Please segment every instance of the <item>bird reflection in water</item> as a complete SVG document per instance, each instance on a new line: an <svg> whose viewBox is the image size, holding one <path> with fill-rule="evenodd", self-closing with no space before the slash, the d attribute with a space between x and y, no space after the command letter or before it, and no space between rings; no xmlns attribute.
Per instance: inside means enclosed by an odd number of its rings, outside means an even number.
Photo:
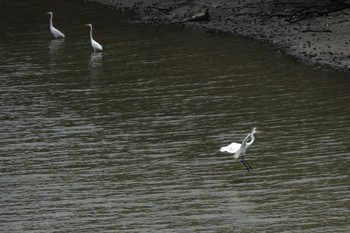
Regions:
<svg viewBox="0 0 350 233"><path fill-rule="evenodd" d="M62 50L64 43L64 39L60 40L53 39L53 41L52 39L48 46L50 55L54 55L58 53Z"/></svg>
<svg viewBox="0 0 350 233"><path fill-rule="evenodd" d="M48 46L49 50L49 66L52 67L59 66L60 61L62 58L62 56L60 56L63 51L64 45L64 39L59 40L55 39L51 40Z"/></svg>
<svg viewBox="0 0 350 233"><path fill-rule="evenodd" d="M99 69L102 65L102 60L103 56L102 53L98 53L92 52L94 53L91 53L90 57L89 68L91 72L92 75L96 75L98 73Z"/></svg>

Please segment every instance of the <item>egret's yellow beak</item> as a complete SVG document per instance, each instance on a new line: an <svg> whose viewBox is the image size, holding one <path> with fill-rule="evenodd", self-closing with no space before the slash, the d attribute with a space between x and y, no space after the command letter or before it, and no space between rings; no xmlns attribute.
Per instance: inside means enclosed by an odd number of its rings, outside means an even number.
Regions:
<svg viewBox="0 0 350 233"><path fill-rule="evenodd" d="M253 129L255 133L260 133L264 131L259 130L258 131L256 127Z"/></svg>

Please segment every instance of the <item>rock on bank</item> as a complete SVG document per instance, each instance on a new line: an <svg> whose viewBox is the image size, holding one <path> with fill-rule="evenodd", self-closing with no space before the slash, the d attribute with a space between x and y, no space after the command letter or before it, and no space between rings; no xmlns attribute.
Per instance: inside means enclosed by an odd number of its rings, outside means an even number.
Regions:
<svg viewBox="0 0 350 233"><path fill-rule="evenodd" d="M269 43L274 45L285 53L305 62L324 67L330 67L334 69L350 71L350 1L344 0L263 0L218 0L214 1L204 0L94 0L87 0L91 2L97 2L123 10L133 11L135 15L133 20L140 23L154 23L177 24L201 28L206 30L237 34ZM209 17L197 21L190 20L192 16L205 12L208 9Z"/></svg>

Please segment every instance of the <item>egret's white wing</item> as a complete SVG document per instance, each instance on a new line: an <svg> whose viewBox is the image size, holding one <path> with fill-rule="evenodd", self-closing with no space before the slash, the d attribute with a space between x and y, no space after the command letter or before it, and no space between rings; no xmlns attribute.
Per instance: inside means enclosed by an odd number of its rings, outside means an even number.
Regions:
<svg viewBox="0 0 350 233"><path fill-rule="evenodd" d="M232 143L227 146L221 147L220 150L222 152L226 152L231 153L233 154L237 152L241 146L241 144L233 142L234 143Z"/></svg>
<svg viewBox="0 0 350 233"><path fill-rule="evenodd" d="M51 33L57 38L60 37L64 38L66 36L64 34L57 29L53 27L49 28L51 29Z"/></svg>
<svg viewBox="0 0 350 233"><path fill-rule="evenodd" d="M96 41L92 39L91 42L93 48L99 50L103 51L101 50L103 50L101 45Z"/></svg>

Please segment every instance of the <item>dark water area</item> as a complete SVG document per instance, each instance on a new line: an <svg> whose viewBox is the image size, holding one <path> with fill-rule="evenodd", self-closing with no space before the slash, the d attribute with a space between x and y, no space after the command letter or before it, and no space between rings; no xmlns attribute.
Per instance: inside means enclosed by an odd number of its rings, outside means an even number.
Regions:
<svg viewBox="0 0 350 233"><path fill-rule="evenodd" d="M85 4L79 1L1 1L0 35L0 232L346 232L350 232L349 215L350 193L349 184L350 78L348 74L321 70L298 63L259 43L228 35L218 35L174 26L127 24L129 14L119 12L97 4ZM219 148L233 142L241 142L254 126L262 131L247 152L247 160L254 169L250 174L239 161L233 159L232 155L219 152ZM64 40L54 39L49 30L47 10L54 13L53 25L67 35ZM89 42L89 30L85 23L92 23L94 37L105 49L99 53L94 53Z"/></svg>

